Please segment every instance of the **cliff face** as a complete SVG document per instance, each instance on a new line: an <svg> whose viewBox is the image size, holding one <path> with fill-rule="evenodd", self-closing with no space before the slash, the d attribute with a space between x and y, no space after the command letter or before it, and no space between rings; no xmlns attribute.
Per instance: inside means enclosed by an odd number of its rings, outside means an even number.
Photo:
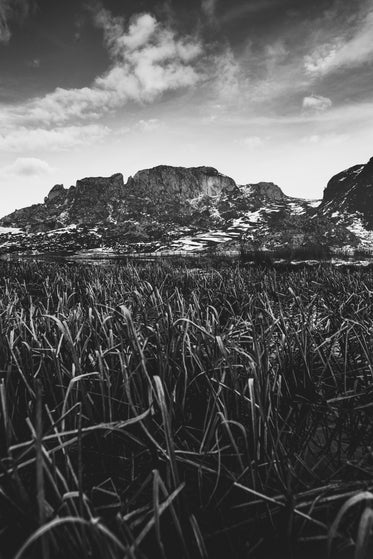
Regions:
<svg viewBox="0 0 373 559"><path fill-rule="evenodd" d="M323 202L320 209L325 215L340 214L359 214L365 226L372 231L373 227L373 158L365 165L356 165L334 176L329 182L324 192Z"/></svg>
<svg viewBox="0 0 373 559"><path fill-rule="evenodd" d="M323 205L329 202L339 200L341 201L347 194L351 188L355 183L364 166L362 165L356 165L339 173L331 178L326 187L324 191L323 200Z"/></svg>
<svg viewBox="0 0 373 559"><path fill-rule="evenodd" d="M117 209L123 204L124 183L122 174L116 174L108 178L87 178L77 181L75 188L69 190L66 202L66 211L69 223L91 225L108 222L115 219L113 215L115 213L114 208Z"/></svg>
<svg viewBox="0 0 373 559"><path fill-rule="evenodd" d="M16 211L0 220L1 226L26 228L32 231L45 231L73 224L77 225L118 224L129 219L153 218L161 222L174 221L182 223L190 218L193 211L191 200L203 195L213 197L237 190L237 186L232 179L221 174L215 169L207 167L189 168L161 166L140 171L125 184L120 173L107 178L100 177L80 179L75 185L66 190L62 185L53 186L43 203Z"/></svg>
<svg viewBox="0 0 373 559"><path fill-rule="evenodd" d="M151 196L155 197L155 202L160 202L170 196L177 197L182 197L183 200L187 199L191 199L201 195L215 196L221 194L223 190L232 191L237 188L236 183L230 178L221 174L215 168L205 167L189 168L165 166L159 166L152 169L148 169L140 171L132 178L129 179L126 188L139 196Z"/></svg>
<svg viewBox="0 0 373 559"><path fill-rule="evenodd" d="M216 169L208 167L188 168L164 166L160 166L140 171L133 177L130 177L125 188L129 211L132 215L147 214L163 221L179 219L181 222L191 216L192 210L191 200L201 196L213 197L237 190L236 183L230 178L219 173Z"/></svg>

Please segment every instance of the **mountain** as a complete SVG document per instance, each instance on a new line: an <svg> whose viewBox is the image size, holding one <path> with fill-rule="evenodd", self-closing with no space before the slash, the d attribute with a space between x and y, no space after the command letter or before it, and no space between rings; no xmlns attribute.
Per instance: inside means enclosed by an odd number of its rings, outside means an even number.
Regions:
<svg viewBox="0 0 373 559"><path fill-rule="evenodd" d="M174 221L184 223L194 211L192 200L199 196L216 197L225 192L231 192L237 189L235 182L230 178L221 174L215 169L207 167L189 168L161 166L140 171L124 184L123 175L116 174L108 178L98 177L79 180L76 185L66 189L61 185L54 186L45 199L43 204L39 204L16 211L0 220L0 225L7 227L17 227L32 232L48 231L73 224L86 226L120 224L133 219L145 220L151 218L161 222Z"/></svg>
<svg viewBox="0 0 373 559"><path fill-rule="evenodd" d="M373 159L366 165L359 165L338 174L330 180L324 192L323 200L315 201L289 197L275 184L263 182L255 184L237 185L234 180L209 167L190 168L162 166L139 171L125 183L120 173L107 178L99 177L82 179L68 189L59 184L53 187L42 203L18 210L0 220L0 253L18 250L57 251L71 251L92 248L112 249L124 252L150 252L163 250L197 252L211 249L218 250L297 248L313 246L335 248L367 246L373 241Z"/></svg>
<svg viewBox="0 0 373 559"><path fill-rule="evenodd" d="M373 157L366 165L356 165L334 176L329 182L325 190L322 203L319 209L320 214L332 220L337 224L342 224L352 233L358 237L361 245L365 248L373 247Z"/></svg>

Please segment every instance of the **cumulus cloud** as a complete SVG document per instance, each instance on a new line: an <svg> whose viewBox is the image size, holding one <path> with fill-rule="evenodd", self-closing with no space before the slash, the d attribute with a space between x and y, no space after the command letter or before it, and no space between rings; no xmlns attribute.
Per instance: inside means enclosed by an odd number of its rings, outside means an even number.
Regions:
<svg viewBox="0 0 373 559"><path fill-rule="evenodd" d="M2 169L2 175L15 176L34 177L51 174L55 170L45 161L37 158L33 158L18 158L11 164L7 166Z"/></svg>
<svg viewBox="0 0 373 559"><path fill-rule="evenodd" d="M96 16L96 24L103 29L106 44L113 61L109 70L103 75L96 78L90 87L70 89L59 88L43 97L37 98L18 108L12 110L10 117L33 125L42 124L47 126L64 124L72 119L99 119L105 112L122 108L128 101L136 101L142 103L151 102L166 92L181 88L194 86L201 78L195 64L202 51L201 44L193 37L180 37L170 28L160 23L150 14L137 15L125 30L122 18L115 18L106 10L102 9Z"/></svg>
<svg viewBox="0 0 373 559"><path fill-rule="evenodd" d="M313 52L305 57L304 63L306 72L310 75L315 76L322 76L342 68L353 68L372 61L373 49L373 8L365 14L365 15L352 30L348 28L342 36L338 36L329 41L317 46Z"/></svg>
<svg viewBox="0 0 373 559"><path fill-rule="evenodd" d="M306 112L315 113L321 113L331 108L333 103L329 98L317 95L312 95L304 98L302 104L303 108Z"/></svg>
<svg viewBox="0 0 373 559"><path fill-rule="evenodd" d="M110 130L108 127L96 124L81 126L68 126L51 129L38 128L32 129L21 127L0 133L0 149L5 151L18 152L41 150L55 151L60 150L70 149L77 146L90 144L99 141L109 134Z"/></svg>
<svg viewBox="0 0 373 559"><path fill-rule="evenodd" d="M27 16L32 6L32 2L29 0L0 0L0 43L8 43L11 37L11 31L9 25L12 20L23 21Z"/></svg>

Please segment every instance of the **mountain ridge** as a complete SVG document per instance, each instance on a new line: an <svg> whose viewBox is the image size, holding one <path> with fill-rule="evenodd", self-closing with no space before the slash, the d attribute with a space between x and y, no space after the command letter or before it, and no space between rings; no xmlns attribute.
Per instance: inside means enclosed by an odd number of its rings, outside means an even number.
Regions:
<svg viewBox="0 0 373 559"><path fill-rule="evenodd" d="M53 186L42 203L18 210L0 219L0 251L25 250L75 250L100 247L121 250L184 250L189 251L220 250L245 247L249 250L316 245L342 249L373 246L373 158L365 165L356 165L337 174L327 183L322 200L315 201L287 196L278 186L270 182L249 183L242 186L213 167L177 167L162 165L139 171L125 182L122 173L117 173L109 177L88 177L77 181L75 186L67 188L60 184Z"/></svg>

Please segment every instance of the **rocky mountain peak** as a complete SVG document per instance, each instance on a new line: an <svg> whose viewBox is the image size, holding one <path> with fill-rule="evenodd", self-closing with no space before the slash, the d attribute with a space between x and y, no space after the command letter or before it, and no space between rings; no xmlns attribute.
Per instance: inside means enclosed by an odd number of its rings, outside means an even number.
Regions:
<svg viewBox="0 0 373 559"><path fill-rule="evenodd" d="M271 182L259 182L261 183L250 184L246 186L250 189L251 194L261 199L265 199L273 202L277 201L281 201L287 198L287 197L282 191L280 187Z"/></svg>
<svg viewBox="0 0 373 559"><path fill-rule="evenodd" d="M324 191L323 200L323 204L330 202L338 198L345 196L346 194L356 182L357 178L362 172L365 166L363 165L356 165L343 171L332 177L328 183Z"/></svg>
<svg viewBox="0 0 373 559"><path fill-rule="evenodd" d="M214 168L204 166L189 168L162 165L149 169L140 170L124 184L123 175L118 173L108 177L88 177L77 181L76 185L66 189L60 184L54 186L42 204L21 210L3 218L0 222L34 231L50 230L58 227L70 225L119 224L128 220L154 220L162 222L188 223L196 208L190 202L202 196L218 197L223 193L236 192L238 188L234 180L220 173Z"/></svg>
<svg viewBox="0 0 373 559"><path fill-rule="evenodd" d="M182 195L187 199L193 198L201 194L206 194L210 196L218 195L224 190L230 191L237 188L236 183L231 178L221 174L214 168L204 166L192 168L176 167L162 165L149 169L145 169L137 173L134 177L129 179L130 186L137 189L138 193L149 195L161 196L164 194Z"/></svg>
<svg viewBox="0 0 373 559"><path fill-rule="evenodd" d="M359 174L359 181L366 186L372 186L373 184L373 158L371 158L367 164L363 166L362 170Z"/></svg>
<svg viewBox="0 0 373 559"><path fill-rule="evenodd" d="M117 173L109 177L89 177L81 179L76 182L76 186L77 192L81 193L87 191L89 191L92 195L94 191L98 191L102 190L104 191L110 188L117 187L122 188L124 185L123 176L121 173Z"/></svg>
<svg viewBox="0 0 373 559"><path fill-rule="evenodd" d="M209 167L196 167L188 168L162 165L153 168L141 170L129 179L125 188L128 207L132 214L137 216L146 214L162 221L175 220L184 223L194 211L190 201L202 196L214 197L220 195L224 192L232 192L238 188L234 180L220 173L216 169Z"/></svg>
<svg viewBox="0 0 373 559"><path fill-rule="evenodd" d="M54 201L62 196L65 197L67 192L67 191L62 184L57 184L52 188L47 196L44 200L45 203L50 203Z"/></svg>
<svg viewBox="0 0 373 559"><path fill-rule="evenodd" d="M322 204L319 208L324 215L345 215L343 214L355 215L362 220L364 226L371 230L373 226L373 157L367 164L354 166L334 176L329 182L325 190Z"/></svg>

